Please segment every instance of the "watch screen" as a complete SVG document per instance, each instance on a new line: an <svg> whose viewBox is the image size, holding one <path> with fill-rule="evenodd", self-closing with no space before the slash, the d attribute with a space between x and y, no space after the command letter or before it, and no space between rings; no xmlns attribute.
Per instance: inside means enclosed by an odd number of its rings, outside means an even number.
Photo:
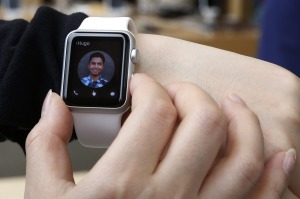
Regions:
<svg viewBox="0 0 300 199"><path fill-rule="evenodd" d="M67 90L64 99L68 105L73 106L96 107L120 107L125 103L127 90L128 54L129 49L125 47L130 38L125 34L87 33L73 33L68 38L69 51L67 52L65 66L68 70L67 81Z"/></svg>

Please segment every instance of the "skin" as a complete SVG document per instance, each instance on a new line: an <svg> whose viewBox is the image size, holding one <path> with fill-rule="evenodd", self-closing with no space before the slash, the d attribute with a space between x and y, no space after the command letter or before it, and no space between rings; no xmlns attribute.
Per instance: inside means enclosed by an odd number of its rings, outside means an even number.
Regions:
<svg viewBox="0 0 300 199"><path fill-rule="evenodd" d="M25 198L96 198L192 198L222 198L226 199L251 198L259 199L272 198L281 198L285 192L289 175L293 169L293 164L287 167L283 166L286 161L296 163L293 158L295 154L290 152L280 152L271 157L268 162L264 165L264 144L262 130L257 116L252 112L241 98L232 94L223 100L221 107L203 90L194 84L186 83L172 83L163 87L156 81L146 75L135 74L130 84L130 90L132 97L132 109L117 137L104 155L78 185L74 184L72 167L67 149L67 144L70 138L72 130L72 118L69 110L59 96L54 93L49 92L44 102L40 120L28 136L26 143L27 160Z"/></svg>
<svg viewBox="0 0 300 199"><path fill-rule="evenodd" d="M93 57L89 63L88 67L90 71L90 75L91 77L94 81L98 80L100 75L104 68L104 64L102 58L100 57Z"/></svg>
<svg viewBox="0 0 300 199"><path fill-rule="evenodd" d="M162 84L167 84L171 82L178 81L190 82L199 86L209 93L220 106L223 99L231 93L235 93L242 97L253 112L258 116L263 133L265 153L265 161L268 161L274 154L292 147L300 154L300 86L299 78L286 70L276 65L253 58L222 50L177 39L173 38L155 35L138 34L136 38L139 51L139 64L136 68L137 72L146 73L153 77ZM290 182L287 195L291 198L300 197L300 163L298 158L296 162L296 166Z"/></svg>

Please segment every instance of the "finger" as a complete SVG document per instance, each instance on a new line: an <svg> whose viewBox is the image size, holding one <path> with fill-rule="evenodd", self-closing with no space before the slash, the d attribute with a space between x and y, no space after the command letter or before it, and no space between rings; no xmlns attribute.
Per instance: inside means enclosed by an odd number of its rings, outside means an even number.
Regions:
<svg viewBox="0 0 300 199"><path fill-rule="evenodd" d="M212 170L210 174L205 181L205 184L201 187L199 196L202 198L222 198L226 199L237 198L244 198L252 189L254 185L260 177L263 170L264 158L264 150L262 133L258 119L253 112L249 110L244 102L237 96L233 94L222 102L222 109L229 121L229 126L228 131L227 142L224 156ZM218 187L217 191L215 187Z"/></svg>
<svg viewBox="0 0 300 199"><path fill-rule="evenodd" d="M298 195L297 197L296 194L292 192L290 188L288 189L286 189L281 199L299 199Z"/></svg>
<svg viewBox="0 0 300 199"><path fill-rule="evenodd" d="M156 167L172 132L172 130L176 120L176 111L166 91L155 81L149 77L143 74L136 74L132 77L130 88L132 96L132 111L122 127L121 131L111 146L98 163L95 168L94 176L98 176L104 173L111 173L112 176L116 175L116 179L122 179L121 174L132 175L134 179L146 176L150 176Z"/></svg>
<svg viewBox="0 0 300 199"><path fill-rule="evenodd" d="M63 191L66 187L67 182L73 182L71 163L69 155L67 151L67 144L70 138L72 130L72 118L68 109L64 103L58 95L49 91L44 102L40 121L38 123L29 134L26 140L26 194L29 198L45 198L51 196L46 193L56 193L58 194ZM45 194L38 197L36 196L40 194ZM29 197L34 195L35 197Z"/></svg>
<svg viewBox="0 0 300 199"><path fill-rule="evenodd" d="M249 199L281 199L283 196L288 184L288 180L289 176L295 165L296 153L294 149L291 149L286 152L281 152L273 156L268 162L265 167L264 172L261 178L255 188L250 195Z"/></svg>
<svg viewBox="0 0 300 199"><path fill-rule="evenodd" d="M201 184L212 164L225 138L227 127L227 123L218 106L210 96L198 87L192 84L186 83L180 83L167 86L167 90L173 101L178 112L180 122L171 141L168 149L155 174L160 182L162 190L168 190L172 191L176 190L176 194L189 198L197 195ZM173 187L173 190L167 187Z"/></svg>

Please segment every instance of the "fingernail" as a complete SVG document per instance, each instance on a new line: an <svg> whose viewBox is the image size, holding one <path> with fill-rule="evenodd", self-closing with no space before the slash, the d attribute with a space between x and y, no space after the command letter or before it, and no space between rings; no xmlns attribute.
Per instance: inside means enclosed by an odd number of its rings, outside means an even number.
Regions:
<svg viewBox="0 0 300 199"><path fill-rule="evenodd" d="M246 104L239 96L234 93L231 93L229 96L230 99L234 102L240 104L244 106L246 106Z"/></svg>
<svg viewBox="0 0 300 199"><path fill-rule="evenodd" d="M45 116L46 115L50 105L52 93L52 90L50 89L47 94L44 100L41 113L41 117Z"/></svg>
<svg viewBox="0 0 300 199"><path fill-rule="evenodd" d="M294 168L296 161L296 150L292 148L287 151L286 150L285 157L283 163L283 168L287 175L291 175L290 174Z"/></svg>

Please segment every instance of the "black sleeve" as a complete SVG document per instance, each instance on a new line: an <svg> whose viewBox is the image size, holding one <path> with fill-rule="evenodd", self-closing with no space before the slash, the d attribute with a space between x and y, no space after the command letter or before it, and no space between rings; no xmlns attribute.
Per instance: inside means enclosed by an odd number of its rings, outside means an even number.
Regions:
<svg viewBox="0 0 300 199"><path fill-rule="evenodd" d="M67 34L71 31L78 28L81 23L87 16L82 13L75 13L71 15L66 15L46 7L40 7L30 22L20 19L9 21L0 20L0 141L10 140L19 143L24 150L25 140L29 132L39 120L43 100L50 88L56 93L60 92L62 65L64 45L64 40Z"/></svg>

